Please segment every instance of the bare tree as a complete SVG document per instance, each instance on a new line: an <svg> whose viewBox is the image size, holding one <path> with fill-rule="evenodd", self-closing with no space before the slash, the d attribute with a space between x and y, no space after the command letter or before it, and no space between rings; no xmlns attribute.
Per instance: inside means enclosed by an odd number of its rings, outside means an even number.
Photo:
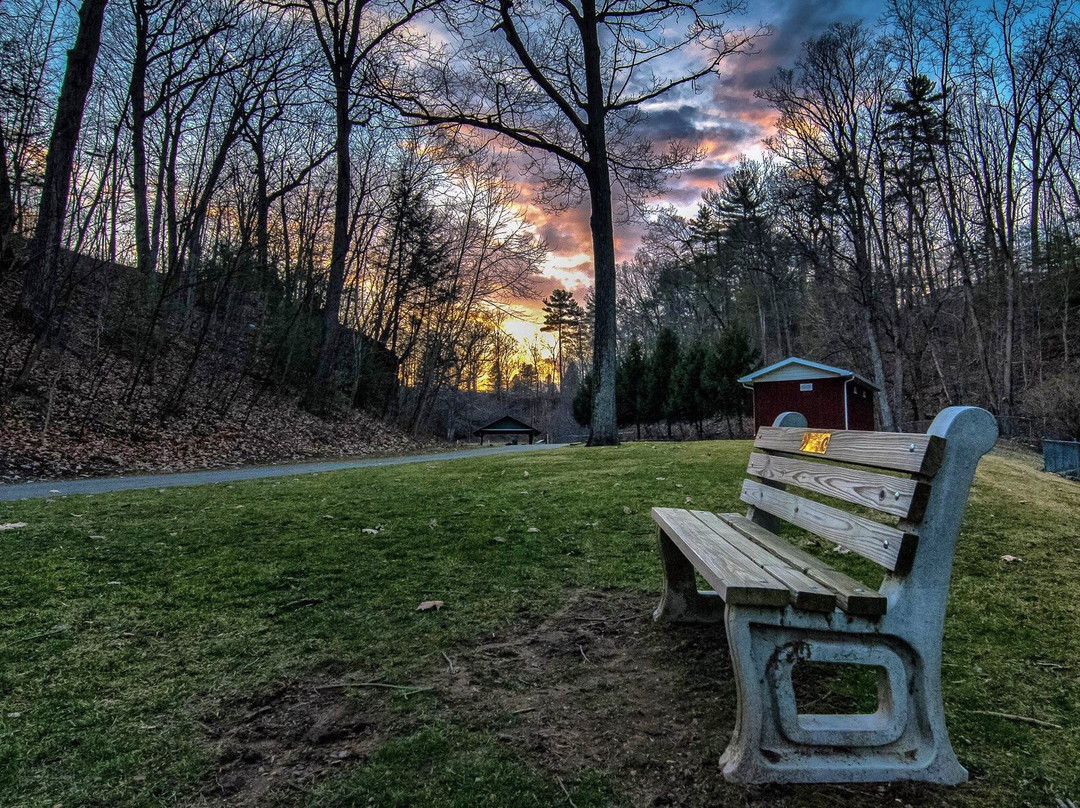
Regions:
<svg viewBox="0 0 1080 808"><path fill-rule="evenodd" d="M9 178L14 215L13 230L21 235L26 235L28 215L36 206L48 136L53 123L55 86L62 81L63 61L60 57L60 47L68 33L60 20L61 4L38 0L34 2L9 2L0 7L0 112L9 164Z"/></svg>
<svg viewBox="0 0 1080 808"><path fill-rule="evenodd" d="M893 409L887 395L885 360L881 345L883 326L879 319L884 265L890 258L883 244L880 218L884 201L877 179L883 166L881 148L884 115L893 71L874 44L872 36L861 24L836 24L823 35L808 42L795 70L781 70L764 96L780 111L777 134L770 142L771 148L809 181L817 200L817 215L826 218L841 238L825 241L837 267L846 274L841 286L857 307L862 334L870 354L882 425L887 431L895 428Z"/></svg>
<svg viewBox="0 0 1080 808"><path fill-rule="evenodd" d="M664 174L689 166L696 154L674 143L667 152L658 152L637 128L643 119L642 105L715 72L726 57L749 50L758 32L727 29L723 18L742 7L739 0L729 0L708 13L694 3L675 0L559 0L555 4L541 0L473 0L450 23L461 41L446 54L435 70L423 74L407 97L398 95L400 109L420 121L450 128L463 127L497 134L529 151L546 180L546 201L570 204L585 195L589 199L596 291L594 359L597 392L594 400L590 444L601 445L618 443L615 398L616 354L616 260L613 223L616 201L631 206L660 188Z"/></svg>
<svg viewBox="0 0 1080 808"><path fill-rule="evenodd" d="M8 155L3 126L0 124L0 278L5 273L12 256L13 249L10 243L11 236L14 232L15 218L15 209L8 169Z"/></svg>
<svg viewBox="0 0 1080 808"><path fill-rule="evenodd" d="M19 305L21 316L35 333L34 343L15 386L25 383L51 326L60 295L60 260L72 171L87 98L93 81L107 0L83 0L79 12L79 25L74 44L69 52L65 74L49 144L37 222L25 261L24 282Z"/></svg>
<svg viewBox="0 0 1080 808"><path fill-rule="evenodd" d="M308 407L319 411L326 406L337 348L351 224L352 171L350 145L353 128L371 114L371 107L364 109L360 102L371 99L365 88L370 86L372 76L386 67L378 61L396 58L395 45L400 49L407 25L421 14L440 4L441 0L300 0L287 6L305 10L322 51L329 74L335 120L334 152L336 168L336 182L333 239L323 312L323 330L314 382L307 397Z"/></svg>

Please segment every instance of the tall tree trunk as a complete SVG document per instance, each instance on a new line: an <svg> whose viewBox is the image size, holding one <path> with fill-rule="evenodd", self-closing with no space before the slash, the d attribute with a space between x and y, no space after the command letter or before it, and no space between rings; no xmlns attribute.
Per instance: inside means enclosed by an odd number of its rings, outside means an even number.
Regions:
<svg viewBox="0 0 1080 808"><path fill-rule="evenodd" d="M263 130L261 126L253 143L253 149L256 161L257 195L257 218L256 227L257 265L263 282L268 282L269 260L269 221L271 200L269 199L267 169L265 155Z"/></svg>
<svg viewBox="0 0 1080 808"><path fill-rule="evenodd" d="M1031 271L1037 278L1040 265L1041 240L1040 227L1040 207L1042 195L1042 186L1044 175L1042 171L1041 144L1041 124L1032 135L1031 178L1029 214L1030 254Z"/></svg>
<svg viewBox="0 0 1080 808"><path fill-rule="evenodd" d="M200 207L194 213L192 217L191 229L187 239L187 248L180 280L184 310L189 326L193 327L194 323L189 319L197 304L198 298L199 269L202 262L206 221L206 211Z"/></svg>
<svg viewBox="0 0 1080 808"><path fill-rule="evenodd" d="M593 245L595 285L594 377L598 381L592 410L590 445L613 445L619 442L616 415L616 261L613 230L610 179L607 165L605 161L592 167L596 174L590 181L591 216L590 223Z"/></svg>
<svg viewBox="0 0 1080 808"><path fill-rule="evenodd" d="M990 364L990 359L982 326L978 313L975 300L973 282L966 254L960 260L962 273L961 282L964 298L964 306L974 334L981 375L986 392L988 405L996 411L1000 409L1000 403Z"/></svg>
<svg viewBox="0 0 1080 808"><path fill-rule="evenodd" d="M943 209L945 223L961 273L961 282L965 312L973 330L981 377L985 388L987 406L996 411L1000 409L998 393L990 363L990 358L982 324L975 303L973 278L968 249L969 241L965 218L959 214L961 208L957 184L954 173L952 153L952 138L946 138L943 148L944 158L944 170L934 161L934 172L938 180L939 193L945 202ZM948 108L943 105L942 114L947 114ZM950 273L949 284L953 280Z"/></svg>
<svg viewBox="0 0 1080 808"><path fill-rule="evenodd" d="M351 177L350 141L352 122L349 114L350 100L350 82L338 80L336 92L336 128L335 151L337 169L334 225L331 258L322 323L322 333L318 360L313 384L306 398L306 406L313 411L324 411L328 402L340 324L339 320L345 275L350 223Z"/></svg>
<svg viewBox="0 0 1080 808"><path fill-rule="evenodd" d="M233 112L222 140L218 147L206 178L202 191L192 212L190 229L187 235L185 262L181 281L184 287L187 314L194 310L197 300L198 285L204 245L206 222L213 195L224 169L233 144L238 140L248 113L241 98Z"/></svg>
<svg viewBox="0 0 1080 808"><path fill-rule="evenodd" d="M1013 362L1016 309L1016 291L1017 263L1010 252L1005 258L1006 262L1005 295L1006 310L1002 384L1002 415L1011 415L1013 403Z"/></svg>
<svg viewBox="0 0 1080 808"><path fill-rule="evenodd" d="M3 128L0 126L0 278L2 278L10 264L13 251L11 237L14 231L15 217L15 210L7 164L7 151Z"/></svg>
<svg viewBox="0 0 1080 808"><path fill-rule="evenodd" d="M605 126L605 111L606 97L602 75L602 52L599 39L595 0L582 2L584 21L581 27L588 106L588 143L589 161L587 172L591 206L590 226L593 245L595 312L594 341L594 377L596 386L591 416L589 445L614 445L619 443L616 406L616 259L614 243L612 198Z"/></svg>
<svg viewBox="0 0 1080 808"><path fill-rule="evenodd" d="M874 382L878 389L875 394L884 431L895 431L895 424L888 398L884 362L875 328L871 311L868 307L863 307L859 314L863 322L870 351Z"/></svg>
<svg viewBox="0 0 1080 808"><path fill-rule="evenodd" d="M153 270L154 257L151 241L147 175L147 160L145 138L146 106L145 83L146 83L148 14L144 2L136 2L135 12L135 42L129 92L131 107L132 189L134 208L134 230L136 254L136 266L145 279Z"/></svg>
<svg viewBox="0 0 1080 808"><path fill-rule="evenodd" d="M58 269L74 160L87 97L92 85L107 0L83 0L79 13L79 26L74 45L68 52L66 69L48 148L36 229L28 252L20 307L41 340L47 334L59 297ZM24 368L21 379L28 375L30 368Z"/></svg>

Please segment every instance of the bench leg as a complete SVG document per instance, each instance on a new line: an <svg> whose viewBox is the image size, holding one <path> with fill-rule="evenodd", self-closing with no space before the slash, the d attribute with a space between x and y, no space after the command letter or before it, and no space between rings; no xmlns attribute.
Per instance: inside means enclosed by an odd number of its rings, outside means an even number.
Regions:
<svg viewBox="0 0 1080 808"><path fill-rule="evenodd" d="M694 567L677 546L662 530L658 529L659 548L665 576L665 587L660 603L654 612L654 619L660 621L704 623L721 622L724 618L724 604L716 592L697 590Z"/></svg>
<svg viewBox="0 0 1080 808"><path fill-rule="evenodd" d="M790 610L774 612L746 607L728 607L727 634L731 651L739 702L735 731L721 762L726 780L743 783L820 783L918 781L952 785L967 780L967 772L956 759L945 729L938 676L929 676L918 654L899 638L882 633L872 624L849 623L847 618L811 614ZM853 715L799 715L790 678L795 664L810 661L871 666L878 669L878 710L873 713Z"/></svg>

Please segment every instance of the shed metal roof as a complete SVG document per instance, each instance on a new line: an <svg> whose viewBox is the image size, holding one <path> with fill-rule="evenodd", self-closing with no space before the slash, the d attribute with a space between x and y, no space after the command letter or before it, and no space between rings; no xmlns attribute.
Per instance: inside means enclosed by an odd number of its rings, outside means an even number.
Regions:
<svg viewBox="0 0 1080 808"><path fill-rule="evenodd" d="M737 379L741 384L751 386L756 383L763 382L835 377L856 379L875 391L879 388L868 380L850 370L828 365L797 357L790 357Z"/></svg>
<svg viewBox="0 0 1080 808"><path fill-rule="evenodd" d="M475 430L474 434L487 433L533 433L539 435L541 431L511 416L507 415L499 418L485 426Z"/></svg>

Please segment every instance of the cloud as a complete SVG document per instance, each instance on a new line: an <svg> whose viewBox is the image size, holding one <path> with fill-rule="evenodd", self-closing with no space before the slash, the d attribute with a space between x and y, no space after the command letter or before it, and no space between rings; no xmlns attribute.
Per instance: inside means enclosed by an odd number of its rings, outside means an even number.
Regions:
<svg viewBox="0 0 1080 808"><path fill-rule="evenodd" d="M643 127L652 138L659 141L682 140L695 140L698 130L698 124L701 120L701 110L694 104L683 104L676 108L661 108L651 111Z"/></svg>
<svg viewBox="0 0 1080 808"><path fill-rule="evenodd" d="M580 206L555 214L545 215L544 221L537 224L537 232L544 240L551 252L558 256L565 256L591 252L591 234L589 224L589 210L587 206Z"/></svg>
<svg viewBox="0 0 1080 808"><path fill-rule="evenodd" d="M742 154L757 155L763 151L762 141L771 133L776 117L768 102L754 95L767 87L779 67L793 66L806 39L818 35L834 22L864 19L872 23L883 14L885 0L767 0L753 5L749 12L731 21L732 27L770 25L773 34L758 41L755 54L732 57L723 64L721 76L703 83L698 93L687 86L649 105L641 130L662 150L670 141L681 141L702 150L705 158L692 169L669 181L667 192L654 203L675 205L682 213L693 215L703 190L716 187ZM552 251L537 285L537 300L517 302L523 309L522 329L536 329L543 316L538 299L561 287L579 291L593 283L588 203L555 213L526 202L521 211ZM629 260L640 243L641 223L616 225L617 260ZM522 177L517 181L525 200L531 199L537 181L524 173L526 162L521 161ZM711 0L700 0L700 5L707 8Z"/></svg>
<svg viewBox="0 0 1080 808"><path fill-rule="evenodd" d="M549 293L556 288L564 288L580 297L582 291L591 288L593 280L593 264L591 254L578 254L570 256L552 256L541 271L540 276L540 282L548 281Z"/></svg>

